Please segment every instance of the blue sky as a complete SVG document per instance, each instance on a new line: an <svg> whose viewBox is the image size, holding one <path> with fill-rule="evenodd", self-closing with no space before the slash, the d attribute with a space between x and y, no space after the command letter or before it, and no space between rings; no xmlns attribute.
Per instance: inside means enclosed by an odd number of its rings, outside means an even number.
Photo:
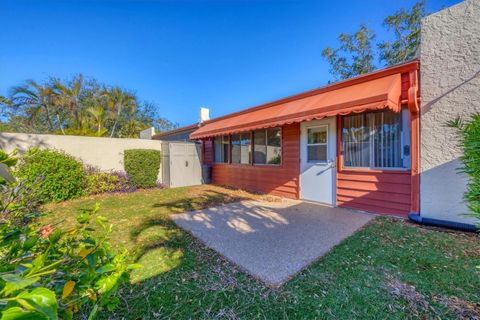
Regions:
<svg viewBox="0 0 480 320"><path fill-rule="evenodd" d="M328 65L320 54L325 46L336 46L339 32L353 33L362 22L376 31L378 40L389 38L381 26L383 18L400 8L413 6L416 0L322 1L184 1L180 2L109 0L100 1L0 0L0 94L6 95L10 87L28 79L42 80L52 76L64 78L80 72L103 83L117 85L135 91L141 99L155 103L161 115L181 125L197 122L199 106L210 107L212 117L218 116L324 85L333 78L328 71ZM434 12L459 2L458 0L428 0L427 12Z"/></svg>

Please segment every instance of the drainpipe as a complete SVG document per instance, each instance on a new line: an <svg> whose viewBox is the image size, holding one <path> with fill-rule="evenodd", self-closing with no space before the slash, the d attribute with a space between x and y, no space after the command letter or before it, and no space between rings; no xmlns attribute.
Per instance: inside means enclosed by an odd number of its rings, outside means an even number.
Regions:
<svg viewBox="0 0 480 320"><path fill-rule="evenodd" d="M417 213L413 212L408 215L410 220L419 224L446 228L470 232L476 232L480 230L475 226L476 225L463 223L444 220L430 218L422 217Z"/></svg>

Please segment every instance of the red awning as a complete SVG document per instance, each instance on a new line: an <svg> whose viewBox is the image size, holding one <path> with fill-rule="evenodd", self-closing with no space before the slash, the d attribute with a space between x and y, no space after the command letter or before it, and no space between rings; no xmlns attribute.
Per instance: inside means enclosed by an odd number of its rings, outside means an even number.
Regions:
<svg viewBox="0 0 480 320"><path fill-rule="evenodd" d="M191 134L190 139L197 139L258 129L279 126L296 122L308 121L336 115L344 115L352 113L358 113L370 110L389 109L396 112L400 112L401 82L401 75L399 73L379 78L338 88L334 86L312 91L312 95L301 96L297 99L288 99L249 109L234 114L209 121Z"/></svg>

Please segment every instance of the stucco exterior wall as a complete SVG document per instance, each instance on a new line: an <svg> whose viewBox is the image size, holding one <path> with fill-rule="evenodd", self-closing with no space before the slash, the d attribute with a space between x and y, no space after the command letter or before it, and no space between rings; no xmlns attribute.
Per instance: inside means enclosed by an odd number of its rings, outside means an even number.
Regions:
<svg viewBox="0 0 480 320"><path fill-rule="evenodd" d="M466 177L456 171L461 165L459 158L461 152L457 145L455 130L445 127L446 122L459 116L465 118L475 112L480 112L480 0L468 0L459 4L440 11L425 18L422 23L420 57L422 103L421 108L421 155L420 212L422 216L446 220L470 223L474 222L473 218L464 216L468 209L462 199L468 181Z"/></svg>
<svg viewBox="0 0 480 320"><path fill-rule="evenodd" d="M152 149L161 150L161 141L157 140L131 139L105 138L74 136L52 135L13 133L6 133L2 132L0 135L0 148L8 152L10 152L16 149L20 152L24 152L32 147L48 148L61 150L81 160L86 164L93 165L104 171L112 170L123 171L123 156L124 150L131 149ZM158 179L161 180L161 174ZM163 172L160 168L159 172Z"/></svg>

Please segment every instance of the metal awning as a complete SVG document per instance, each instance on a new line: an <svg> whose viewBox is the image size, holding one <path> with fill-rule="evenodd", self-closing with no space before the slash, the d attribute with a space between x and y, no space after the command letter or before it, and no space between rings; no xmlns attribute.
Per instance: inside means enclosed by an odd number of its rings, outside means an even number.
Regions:
<svg viewBox="0 0 480 320"><path fill-rule="evenodd" d="M293 97L284 99L261 106L248 109L229 115L208 121L190 135L190 139L198 139L264 128L280 126L291 123L314 120L332 116L363 112L371 110L389 109L398 113L401 109L400 101L402 85L400 72L390 75L366 81L360 79L348 80L339 84L328 86Z"/></svg>

